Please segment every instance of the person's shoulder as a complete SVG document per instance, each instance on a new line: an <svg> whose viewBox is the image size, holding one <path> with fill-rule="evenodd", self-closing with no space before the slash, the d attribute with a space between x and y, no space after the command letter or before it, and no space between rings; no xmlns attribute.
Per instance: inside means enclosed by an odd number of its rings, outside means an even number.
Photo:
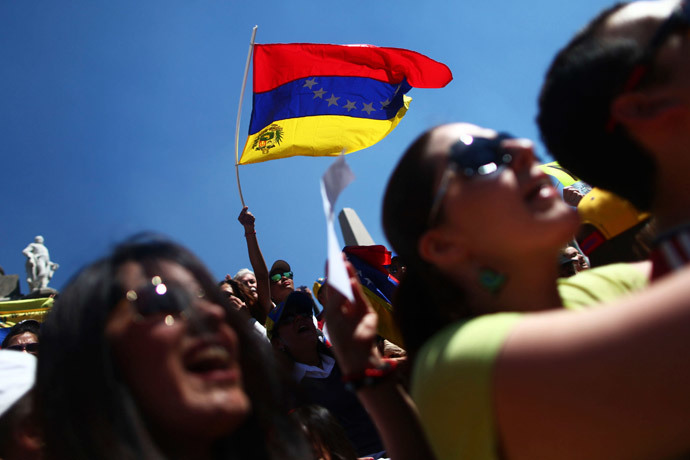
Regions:
<svg viewBox="0 0 690 460"><path fill-rule="evenodd" d="M412 396L418 408L422 422L438 457L453 460L463 458L487 460L496 458L497 438L493 413L489 409L492 405L492 376L497 357L512 328L525 315L518 313L498 313L481 316L451 325L436 333L416 354L412 382Z"/></svg>
<svg viewBox="0 0 690 460"><path fill-rule="evenodd" d="M651 263L647 261L631 263L616 263L584 270L569 278L562 278L558 280L558 289L564 306L568 308L574 308L590 306L615 299L623 295L638 291L648 285L651 272Z"/></svg>
<svg viewBox="0 0 690 460"><path fill-rule="evenodd" d="M415 374L454 368L458 366L473 365L491 365L494 359L511 328L523 315L519 313L509 312L484 315L449 325L436 334L424 344L415 358Z"/></svg>

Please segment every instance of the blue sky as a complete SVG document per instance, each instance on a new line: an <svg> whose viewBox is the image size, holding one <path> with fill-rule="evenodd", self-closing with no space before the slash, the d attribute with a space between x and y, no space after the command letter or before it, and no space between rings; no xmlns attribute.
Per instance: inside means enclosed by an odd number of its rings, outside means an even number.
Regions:
<svg viewBox="0 0 690 460"><path fill-rule="evenodd" d="M444 89L412 89L410 110L395 131L373 147L346 156L356 179L338 199L336 212L347 206L355 209L377 243L386 244L380 225L382 195L389 175L406 146L425 129L444 122L468 121L536 140L536 99L545 71L556 51L588 20L611 2L598 0L572 2L487 0L476 2L351 1L347 2L279 1L84 0L46 1L0 0L0 135L2 215L0 222L0 264L7 273L21 274L23 293L27 293L22 249L41 233L54 261L61 264L50 286L60 289L81 268L133 233L150 230L166 235L195 251L218 279L249 265L242 228L236 219L241 209L234 168L234 134L242 76L252 27L258 24L257 43L359 43L412 49L448 65L455 79ZM268 265L280 258L292 264L296 285L310 285L323 273L326 254L326 234L318 179L334 159L297 157L239 167L244 199L257 218L256 231ZM251 85L247 86L242 114L240 149L246 137L251 109Z"/></svg>

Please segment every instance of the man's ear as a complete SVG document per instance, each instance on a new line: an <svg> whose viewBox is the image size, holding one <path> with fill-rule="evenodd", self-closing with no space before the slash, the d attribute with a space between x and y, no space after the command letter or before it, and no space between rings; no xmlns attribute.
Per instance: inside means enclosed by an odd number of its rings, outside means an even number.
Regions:
<svg viewBox="0 0 690 460"><path fill-rule="evenodd" d="M656 125L664 120L668 116L676 112L681 106L679 100L668 95L659 90L650 90L646 91L635 91L622 94L615 98L611 106L611 114L616 121L624 125L634 128L638 128Z"/></svg>
<svg viewBox="0 0 690 460"><path fill-rule="evenodd" d="M423 260L442 268L450 268L467 257L467 252L465 246L457 236L452 236L443 230L438 228L434 228L427 231L423 234L418 243L418 251Z"/></svg>

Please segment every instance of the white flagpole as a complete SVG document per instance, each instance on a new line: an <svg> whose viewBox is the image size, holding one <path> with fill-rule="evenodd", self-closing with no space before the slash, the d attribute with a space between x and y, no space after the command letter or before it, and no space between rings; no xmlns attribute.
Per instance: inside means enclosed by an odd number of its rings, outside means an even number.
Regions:
<svg viewBox="0 0 690 460"><path fill-rule="evenodd" d="M237 183L242 206L244 207L245 205L241 188L239 174L239 139L240 127L241 111L248 73L254 46L256 33L258 26L256 25L252 28L252 32L243 80L239 102L238 112L236 124L235 155L236 159L235 164Z"/></svg>

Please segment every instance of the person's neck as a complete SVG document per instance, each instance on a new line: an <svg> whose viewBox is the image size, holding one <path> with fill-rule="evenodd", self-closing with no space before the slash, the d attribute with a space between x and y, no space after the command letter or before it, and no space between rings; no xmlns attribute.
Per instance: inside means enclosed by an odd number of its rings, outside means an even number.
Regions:
<svg viewBox="0 0 690 460"><path fill-rule="evenodd" d="M655 201L655 205L653 209L653 214L656 219L657 234L662 234L684 226L690 226L690 200L686 197L680 197L681 193L675 194L673 198L668 194L659 193ZM685 195L690 195L686 192Z"/></svg>
<svg viewBox="0 0 690 460"><path fill-rule="evenodd" d="M166 448L162 449L165 457L174 460L211 460L213 457L211 444L206 444L202 442L196 437L193 438L195 442L191 443L186 442L180 439L175 443L171 444L171 438L165 438ZM180 438L185 438L190 439L189 436L181 436Z"/></svg>
<svg viewBox="0 0 690 460"><path fill-rule="evenodd" d="M672 158L673 162L658 161L655 176L655 193L652 213L656 217L658 233L662 233L690 223L690 186L688 182L688 171L690 171L690 152L681 150L658 155L659 158Z"/></svg>
<svg viewBox="0 0 690 460"><path fill-rule="evenodd" d="M492 293L482 287L478 297L480 303L479 307L484 311L516 311L523 312L544 310L562 306L556 283L558 275L557 252L548 251L542 254L520 259L515 263L503 261L501 263L495 262L492 268L505 278L503 285L496 292Z"/></svg>
<svg viewBox="0 0 690 460"><path fill-rule="evenodd" d="M308 365L317 367L321 367L321 357L318 351L317 347L310 347L309 349L301 350L291 350L291 353L296 362Z"/></svg>

